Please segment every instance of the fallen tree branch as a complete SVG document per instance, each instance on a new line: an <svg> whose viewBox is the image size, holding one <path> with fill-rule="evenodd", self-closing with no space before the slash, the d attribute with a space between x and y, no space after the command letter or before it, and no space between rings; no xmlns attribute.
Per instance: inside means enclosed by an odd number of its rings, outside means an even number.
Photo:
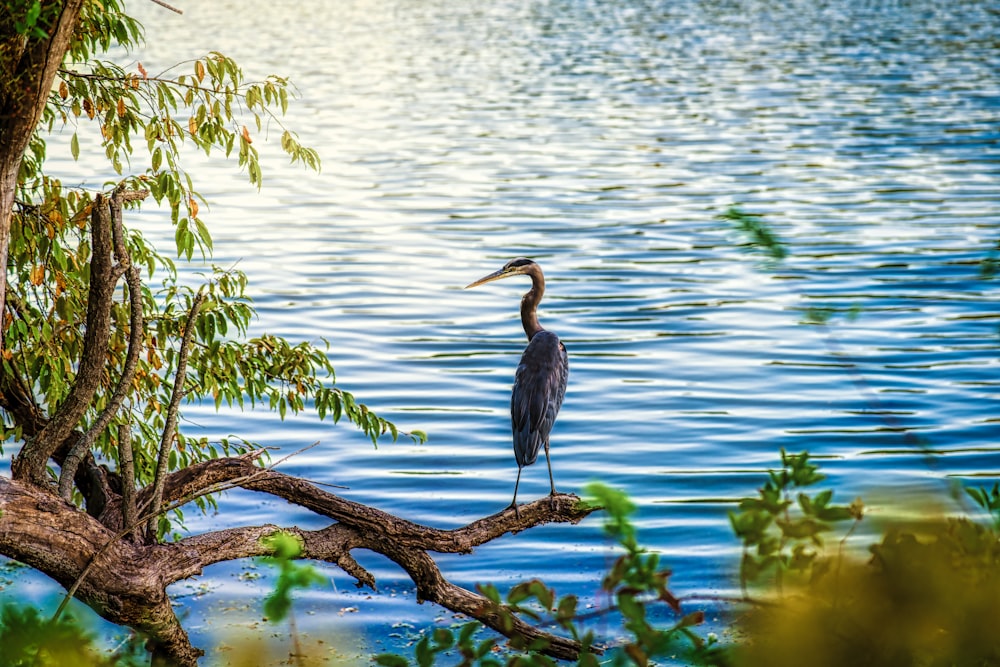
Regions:
<svg viewBox="0 0 1000 667"><path fill-rule="evenodd" d="M447 581L428 552L470 553L475 547L500 536L550 522L577 522L595 509L582 506L574 495L562 494L523 505L519 516L509 509L449 531L422 525L334 495L298 478L253 464L260 451L239 457L212 460L167 476L163 498L175 498L182 489L187 493L162 507L162 512L191 501L194 494L215 492L237 486L282 498L337 521L329 526L313 531L267 524L212 531L166 544L137 544L121 539L133 527L149 520L145 515L116 533L45 490L0 477L0 552L48 574L110 621L130 626L146 634L154 654L183 667L194 667L200 652L191 646L165 595L167 585L198 574L211 563L270 554L262 538L281 530L299 535L304 543L303 557L333 563L357 580L359 586L375 587L375 579L350 554L359 548L381 553L400 565L417 586L418 598L467 615L508 636L543 640L549 645L545 652L556 658L574 658L580 645L517 620L501 622L504 612L484 596Z"/></svg>

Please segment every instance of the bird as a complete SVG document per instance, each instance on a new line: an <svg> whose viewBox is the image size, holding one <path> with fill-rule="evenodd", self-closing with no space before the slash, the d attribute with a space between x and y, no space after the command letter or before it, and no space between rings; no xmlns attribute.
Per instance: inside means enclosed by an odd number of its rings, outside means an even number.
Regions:
<svg viewBox="0 0 1000 667"><path fill-rule="evenodd" d="M545 283L542 268L531 259L520 257L509 261L500 269L466 286L466 289L497 280L524 275L530 277L533 287L522 296L520 308L521 322L529 342L516 369L511 398L511 415L513 448L518 470L513 499L508 509L513 508L518 517L517 494L521 473L524 467L535 463L540 448L544 447L551 488L550 501L556 494L550 459L550 434L566 392L569 368L566 348L555 333L544 329L538 321L537 309L544 293Z"/></svg>

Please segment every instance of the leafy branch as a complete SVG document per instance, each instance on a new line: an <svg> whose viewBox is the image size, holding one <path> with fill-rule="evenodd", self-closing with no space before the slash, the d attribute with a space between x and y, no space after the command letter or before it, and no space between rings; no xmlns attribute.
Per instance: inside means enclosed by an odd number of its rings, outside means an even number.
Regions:
<svg viewBox="0 0 1000 667"><path fill-rule="evenodd" d="M823 544L822 534L833 530L833 524L848 521L854 521L844 540L863 517L863 506L859 498L849 505L832 505L833 489L811 495L801 491L793 501L792 490L810 487L826 479L806 452L797 455L789 454L781 448L781 470L769 472L767 481L755 497L745 498L739 503L739 512L730 512L729 517L734 533L743 542L743 554L740 566L740 582L745 598L749 599L749 585L760 583L766 574L773 573L775 587L780 593L786 575L795 574L805 578L822 576L831 566L831 561L818 558Z"/></svg>

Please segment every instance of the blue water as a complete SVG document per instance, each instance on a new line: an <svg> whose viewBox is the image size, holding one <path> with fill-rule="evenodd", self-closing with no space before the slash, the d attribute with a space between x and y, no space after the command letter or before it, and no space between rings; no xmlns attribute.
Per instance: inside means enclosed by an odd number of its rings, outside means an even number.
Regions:
<svg viewBox="0 0 1000 667"><path fill-rule="evenodd" d="M509 503L515 478L508 419L509 386L524 342L516 307L527 282L504 281L465 292L462 287L520 254L537 259L548 277L540 321L561 336L570 352L570 386L551 441L557 489L576 492L593 479L625 489L639 504L640 539L671 565L678 594L731 594L738 551L725 516L735 499L753 494L782 448L820 455L842 501L864 495L875 515L892 511L888 499L943 492L947 475L1000 474L1000 298L996 282L979 278L979 263L1000 238L1000 3L935 1L518 1L358 0L333 3L186 3L182 18L143 2L133 8L147 25L148 48L121 58L154 71L214 48L238 59L251 77L288 74L301 92L285 122L323 158L319 175L288 166L276 148L261 144L266 182L260 194L245 185L235 166L188 157L208 200L218 265L237 263L250 275L259 317L252 330L329 344L339 383L402 428L428 432L427 445L371 443L347 426L257 412L188 411L184 429L220 437L233 433L289 452L319 440L321 444L281 466L287 472L348 488L343 495L419 522L450 528L492 513ZM577 526L550 526L503 538L469 556L440 558L444 571L458 584L509 583L536 576L597 606L600 574L615 554L595 517ZM302 595L300 621L312 638L334 636L339 657L399 646L426 624L456 622L445 610L415 603L412 585L391 562L360 555L379 579L380 593L356 592L345 574L327 567L335 587ZM222 660L235 627L257 628L267 571L248 562L211 567L202 578L173 587L195 641ZM230 492L212 517L186 516L189 531L272 521L319 528L325 521L267 496ZM733 205L764 216L791 251L785 262L768 265L720 215ZM151 207L128 221L169 248L173 237L162 212ZM546 467L536 464L521 477L522 501L548 493ZM87 165L53 160L68 179L100 185ZM809 308L834 310L826 326L803 324Z"/></svg>

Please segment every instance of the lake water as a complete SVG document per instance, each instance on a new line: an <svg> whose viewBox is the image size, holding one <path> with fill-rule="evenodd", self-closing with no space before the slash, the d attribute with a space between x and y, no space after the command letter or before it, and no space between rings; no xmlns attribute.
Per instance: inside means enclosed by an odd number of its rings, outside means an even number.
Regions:
<svg viewBox="0 0 1000 667"><path fill-rule="evenodd" d="M783 448L820 455L842 502L863 494L877 516L889 494L944 492L946 476L1000 475L1000 291L978 272L1000 235L1000 2L834 0L814 1L577 0L464 2L420 0L183 3L180 17L144 1L133 8L147 26L148 49L130 56L151 72L214 48L238 59L251 79L274 72L290 76L300 92L286 121L323 159L319 175L288 166L275 147L262 146L266 183L259 195L228 165L189 157L209 203L218 265L238 264L250 275L259 317L253 328L299 340L327 338L340 385L402 428L427 431L427 445L371 443L347 426L267 414L189 410L187 427L221 437L233 433L289 452L318 440L322 444L282 465L285 471L347 488L345 496L435 527L457 527L509 504L517 470L510 449L508 402L513 372L525 342L516 312L527 280L461 289L515 256L535 257L547 274L540 319L569 349L570 386L551 440L556 488L576 492L593 479L624 489L639 503L640 538L672 567L677 594L732 594L739 552L726 519L735 499L755 493ZM362 640L335 639L336 654L361 665L365 651L399 647L427 624L455 622L445 610L415 603L412 583L390 562L361 555L379 580L380 593L356 592L346 574L328 567L334 587L300 594L300 623L314 639L350 630ZM543 527L498 540L469 556L439 558L445 573L462 586L491 581L502 587L535 575L598 606L599 576L615 554L595 516L580 525ZM194 641L222 659L237 620L253 629L270 578L264 567L235 562L173 588ZM324 525L309 513L263 496L231 492L211 518L188 517L189 530L268 522ZM732 205L762 216L788 245L789 257L779 265L765 265L721 215ZM128 222L172 247L163 212L149 208ZM526 502L549 491L542 462L522 475L519 499ZM83 164L53 162L68 178L99 184ZM827 326L802 324L809 309L833 309ZM29 578L22 589L48 590Z"/></svg>

